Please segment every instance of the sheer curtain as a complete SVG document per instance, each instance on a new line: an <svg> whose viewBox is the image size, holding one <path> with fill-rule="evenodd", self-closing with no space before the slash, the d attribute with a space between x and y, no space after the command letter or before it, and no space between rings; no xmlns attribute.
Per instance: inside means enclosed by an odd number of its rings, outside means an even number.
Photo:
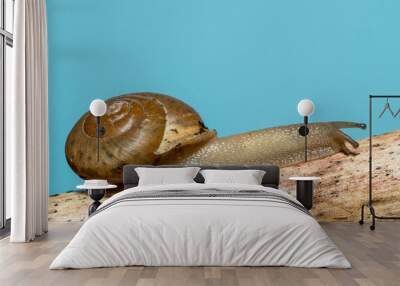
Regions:
<svg viewBox="0 0 400 286"><path fill-rule="evenodd" d="M10 242L28 242L47 231L48 169L48 109L47 97L48 93L47 80L48 69L47 48L47 32L45 0L17 0L15 4L14 53L13 92L9 104L11 108L7 111L6 118L7 129L5 136L9 136L6 147L7 152L6 165L9 183L6 185L11 188L11 233Z"/></svg>

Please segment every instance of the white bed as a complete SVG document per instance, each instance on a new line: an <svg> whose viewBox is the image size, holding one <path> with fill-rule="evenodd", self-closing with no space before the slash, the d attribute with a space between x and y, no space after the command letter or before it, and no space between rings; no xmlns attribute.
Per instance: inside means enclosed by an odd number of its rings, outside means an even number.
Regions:
<svg viewBox="0 0 400 286"><path fill-rule="evenodd" d="M313 217L299 207L297 201L282 191L262 186L234 184L193 184L185 184L142 186L128 189L115 195L102 204L97 212L87 220L73 239L51 264L49 269L107 267L135 265L156 266L277 266L351 268L349 262ZM142 197L134 197L147 192L154 194L176 190L186 195ZM242 195L214 196L215 192L237 193ZM252 191L268 193L268 199L264 198L264 193L259 197L252 196ZM210 195L196 196L189 196L194 192Z"/></svg>

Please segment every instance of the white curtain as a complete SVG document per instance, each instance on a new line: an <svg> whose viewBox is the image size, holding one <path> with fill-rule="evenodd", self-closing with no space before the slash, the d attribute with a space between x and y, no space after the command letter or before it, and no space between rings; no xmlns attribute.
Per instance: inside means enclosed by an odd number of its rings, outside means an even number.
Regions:
<svg viewBox="0 0 400 286"><path fill-rule="evenodd" d="M47 28L45 0L16 0L15 4L14 35L14 53L13 92L9 104L10 108L6 113L6 136L10 136L6 139L6 167L9 168L6 179L10 182L6 185L11 188L11 231L10 242L28 242L47 231L48 225L47 217L48 201L48 106L47 98L48 90Z"/></svg>

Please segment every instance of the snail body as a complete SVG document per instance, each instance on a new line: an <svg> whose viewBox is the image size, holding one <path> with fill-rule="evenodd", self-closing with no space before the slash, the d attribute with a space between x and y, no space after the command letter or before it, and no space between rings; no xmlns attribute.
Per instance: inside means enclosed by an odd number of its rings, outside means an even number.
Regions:
<svg viewBox="0 0 400 286"><path fill-rule="evenodd" d="M270 164L285 166L301 162L304 158L304 138L298 134L299 124L263 129L231 136L218 138L215 130L208 129L204 124L200 116L192 107L177 99L169 96L153 93L136 93L114 97L107 100L107 113L101 119L101 123L105 128L106 132L101 138L99 162L96 156L96 125L95 118L88 112L83 115L75 125L68 136L65 147L66 159L75 173L83 179L106 179L119 185L122 181L122 167L127 164L134 164L155 165L159 164L196 165ZM356 148L359 144L339 130L342 128L365 128L365 125L351 122L326 122L310 124L309 149L309 155L312 159L326 156L339 152L349 154L354 153L346 146L346 142Z"/></svg>
<svg viewBox="0 0 400 286"><path fill-rule="evenodd" d="M304 161L304 137L300 136L298 131L300 124L290 125L263 129L226 137L218 138L214 138L201 144L183 147L161 157L156 163L160 164L205 165L253 165L274 164L282 167L298 163ZM307 125L310 131L308 138L308 156L311 160L320 158L340 152L350 155L356 154L354 150L350 149L346 144L347 143L354 148L358 148L358 143L340 130L340 128L365 128L364 124L348 122L321 122Z"/></svg>

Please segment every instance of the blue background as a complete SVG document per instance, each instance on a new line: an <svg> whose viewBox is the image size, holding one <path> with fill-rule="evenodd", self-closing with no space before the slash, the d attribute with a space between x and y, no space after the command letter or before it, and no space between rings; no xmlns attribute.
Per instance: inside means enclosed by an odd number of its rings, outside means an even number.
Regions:
<svg viewBox="0 0 400 286"><path fill-rule="evenodd" d="M400 94L400 36L400 1L396 0L303 0L241 0L117 0L47 0L49 55L50 172L50 193L60 193L72 189L81 181L71 170L65 160L64 145L68 132L83 113L87 111L90 101L95 98L106 98L130 92L151 91L172 95L188 103L200 113L208 127L216 129L221 136L274 126L295 123L301 120L296 110L297 102L304 97L315 101L316 111L311 121L345 120L366 122L368 113L368 94ZM376 132L381 132L396 129L399 120L383 120ZM367 131L348 131L356 138L367 137Z"/></svg>

